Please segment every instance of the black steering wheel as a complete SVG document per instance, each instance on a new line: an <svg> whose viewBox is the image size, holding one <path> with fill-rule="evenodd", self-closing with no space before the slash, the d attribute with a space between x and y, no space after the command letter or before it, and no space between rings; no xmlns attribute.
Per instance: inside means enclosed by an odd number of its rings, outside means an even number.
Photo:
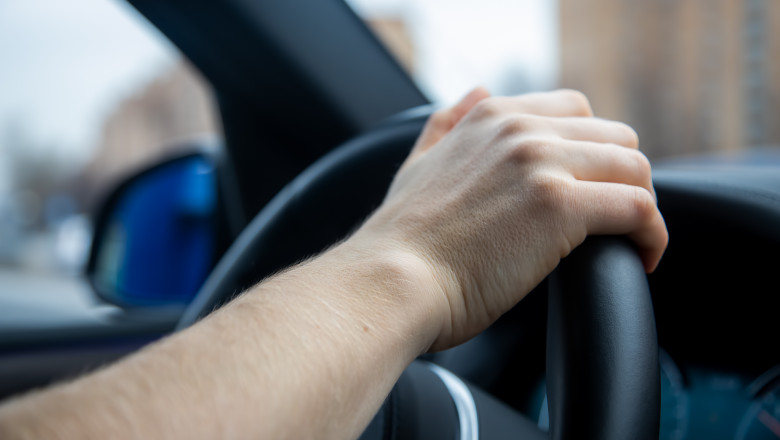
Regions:
<svg viewBox="0 0 780 440"><path fill-rule="evenodd" d="M547 376L551 438L556 439L658 439L660 411L660 377L654 316L647 282L642 265L629 242L617 237L591 237L564 260L551 278L548 313ZM316 162L281 191L250 223L216 266L180 320L178 329L187 327L262 278L319 251L344 236L382 201L388 186L420 132L431 110L423 107L398 115L378 128L341 146ZM421 438L514 438L520 430L530 438L548 438L531 423L496 400L436 365L416 362L405 373L362 438L370 439Z"/></svg>

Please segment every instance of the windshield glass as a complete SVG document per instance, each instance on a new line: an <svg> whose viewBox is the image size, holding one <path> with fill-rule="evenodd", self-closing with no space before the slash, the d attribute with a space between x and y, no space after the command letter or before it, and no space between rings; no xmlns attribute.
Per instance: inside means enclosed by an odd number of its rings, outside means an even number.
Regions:
<svg viewBox="0 0 780 440"><path fill-rule="evenodd" d="M182 140L218 130L209 89L171 43L126 2L115 0L4 0L0 2L0 120L0 296L30 297L31 301L47 295L74 299L78 295L64 295L70 279L75 283L86 260L91 234L90 216L106 194L121 178L181 145ZM89 290L75 285L72 289L89 296Z"/></svg>
<svg viewBox="0 0 780 440"><path fill-rule="evenodd" d="M364 18L413 76L422 90L435 102L452 103L474 85L484 85L495 94L504 95L563 87L581 90L588 95L597 116L628 122L639 132L643 151L652 159L707 153L739 152L749 148L771 147L780 144L780 8L780 2L772 0L722 1L717 2L617 0L348 0L356 12Z"/></svg>

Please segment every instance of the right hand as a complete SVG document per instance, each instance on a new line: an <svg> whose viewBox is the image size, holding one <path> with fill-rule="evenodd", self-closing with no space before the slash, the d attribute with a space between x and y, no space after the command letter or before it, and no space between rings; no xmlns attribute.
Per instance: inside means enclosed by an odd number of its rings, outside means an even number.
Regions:
<svg viewBox="0 0 780 440"><path fill-rule="evenodd" d="M431 325L440 327L433 330L432 350L443 349L461 343L483 330L526 295L557 266L558 262L592 234L627 235L636 243L648 273L656 268L668 241L666 227L656 205L648 159L638 151L638 138L633 129L622 123L593 118L589 101L579 92L562 90L518 96L471 99L471 107L450 132L437 137L435 144L419 141L391 186L384 203L350 241L381 243L409 253L426 266L427 282L434 298Z"/></svg>

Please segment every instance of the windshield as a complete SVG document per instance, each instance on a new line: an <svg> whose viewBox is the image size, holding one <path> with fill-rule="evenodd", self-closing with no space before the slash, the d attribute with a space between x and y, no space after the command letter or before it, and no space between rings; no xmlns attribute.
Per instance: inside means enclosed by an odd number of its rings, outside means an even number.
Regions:
<svg viewBox="0 0 780 440"><path fill-rule="evenodd" d="M46 295L61 298L78 298L61 292L70 284L77 283L89 249L91 230L90 217L105 195L121 178L181 145L181 140L218 130L209 89L171 43L125 2L116 0L4 0L0 2L0 57L4 68L0 69L0 297L30 298L34 302ZM90 299L90 290L74 284L71 289Z"/></svg>
<svg viewBox="0 0 780 440"><path fill-rule="evenodd" d="M366 20L434 102L452 102L476 84L484 85L495 94L504 95L563 87L581 90L588 95L597 116L627 122L639 132L643 151L652 159L707 153L738 152L747 149L780 145L780 8L780 2L772 0L723 1L561 0L348 0L353 9Z"/></svg>

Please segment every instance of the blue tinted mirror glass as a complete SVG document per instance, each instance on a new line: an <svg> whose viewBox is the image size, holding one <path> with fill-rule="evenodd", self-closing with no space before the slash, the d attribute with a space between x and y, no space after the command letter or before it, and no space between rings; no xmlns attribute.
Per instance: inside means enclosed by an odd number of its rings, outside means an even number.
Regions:
<svg viewBox="0 0 780 440"><path fill-rule="evenodd" d="M213 165L202 156L189 156L158 167L134 179L121 190L108 212L105 222L96 235L93 282L99 293L109 301L128 306L142 306L187 303L194 295L210 270L213 261L215 242L216 182Z"/></svg>

